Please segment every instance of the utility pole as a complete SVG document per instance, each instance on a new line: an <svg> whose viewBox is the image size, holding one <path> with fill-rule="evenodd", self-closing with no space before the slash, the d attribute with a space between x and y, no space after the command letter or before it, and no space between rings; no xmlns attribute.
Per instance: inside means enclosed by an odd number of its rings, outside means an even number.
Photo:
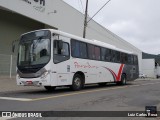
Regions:
<svg viewBox="0 0 160 120"><path fill-rule="evenodd" d="M88 0L86 0L86 4L85 15L84 24L83 37L84 39L86 37L86 33L87 21L88 9Z"/></svg>

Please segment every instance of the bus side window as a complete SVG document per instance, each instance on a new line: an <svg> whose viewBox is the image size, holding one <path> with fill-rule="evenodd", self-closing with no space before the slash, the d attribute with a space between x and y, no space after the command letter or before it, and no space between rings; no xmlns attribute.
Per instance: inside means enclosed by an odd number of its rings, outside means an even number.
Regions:
<svg viewBox="0 0 160 120"><path fill-rule="evenodd" d="M57 40L55 40L54 43L54 49L53 47L54 52L53 50L54 55L54 59L53 60L55 64L58 63L68 60L70 58L69 45L67 42L62 42L62 47L60 50L58 43L59 45L59 41Z"/></svg>
<svg viewBox="0 0 160 120"><path fill-rule="evenodd" d="M96 45L95 50L95 58L96 60L100 60L100 47L97 47Z"/></svg>
<svg viewBox="0 0 160 120"><path fill-rule="evenodd" d="M71 42L71 51L72 55L71 53L72 57L80 58L82 58L86 59L87 57L87 44L86 43L75 40L72 39Z"/></svg>
<svg viewBox="0 0 160 120"><path fill-rule="evenodd" d="M53 50L54 48L53 53L56 54L61 54L61 51L58 46L59 42L60 41L56 40L54 42L54 46Z"/></svg>
<svg viewBox="0 0 160 120"><path fill-rule="evenodd" d="M61 52L62 55L65 56L69 56L69 47L68 43L63 42L63 46Z"/></svg>
<svg viewBox="0 0 160 120"><path fill-rule="evenodd" d="M105 48L101 48L101 57L102 61L105 61L106 53L106 49Z"/></svg>
<svg viewBox="0 0 160 120"><path fill-rule="evenodd" d="M138 65L138 60L137 56L134 56L134 65Z"/></svg>
<svg viewBox="0 0 160 120"><path fill-rule="evenodd" d="M94 45L88 44L88 55L89 59L95 60L93 59L95 59L95 56Z"/></svg>
<svg viewBox="0 0 160 120"><path fill-rule="evenodd" d="M71 49L72 57L78 57L79 59L80 55L80 50L79 52L80 47L79 42L75 40L71 40Z"/></svg>
<svg viewBox="0 0 160 120"><path fill-rule="evenodd" d="M116 51L112 50L112 52L111 57L112 55L111 60L112 62L116 62Z"/></svg>
<svg viewBox="0 0 160 120"><path fill-rule="evenodd" d="M80 58L87 58L87 44L82 42L80 42Z"/></svg>
<svg viewBox="0 0 160 120"><path fill-rule="evenodd" d="M111 59L112 53L110 49L106 49L106 54L107 52L105 60L108 62L111 62Z"/></svg>
<svg viewBox="0 0 160 120"><path fill-rule="evenodd" d="M134 62L134 57L135 56L131 55L131 63L133 66Z"/></svg>
<svg viewBox="0 0 160 120"><path fill-rule="evenodd" d="M121 63L125 63L125 54L123 53L121 53Z"/></svg>
<svg viewBox="0 0 160 120"><path fill-rule="evenodd" d="M128 54L125 54L125 62L127 65L128 61Z"/></svg>
<svg viewBox="0 0 160 120"><path fill-rule="evenodd" d="M68 43L63 42L62 45L62 49L60 49L58 45L59 43L59 41L54 41L54 54L57 55L69 56L69 47Z"/></svg>
<svg viewBox="0 0 160 120"><path fill-rule="evenodd" d="M118 62L119 64L120 60L120 52L116 51L116 62Z"/></svg>
<svg viewBox="0 0 160 120"><path fill-rule="evenodd" d="M127 55L128 57L128 64L132 64L131 60L131 58L132 60L131 55Z"/></svg>

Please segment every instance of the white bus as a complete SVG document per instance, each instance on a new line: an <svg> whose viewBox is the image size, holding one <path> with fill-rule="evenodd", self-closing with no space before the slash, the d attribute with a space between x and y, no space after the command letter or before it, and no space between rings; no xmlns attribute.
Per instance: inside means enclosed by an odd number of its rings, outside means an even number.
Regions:
<svg viewBox="0 0 160 120"><path fill-rule="evenodd" d="M137 55L128 51L120 49L112 45L95 40L91 40L85 39L63 32L57 30L49 29L44 29L42 30L38 30L26 33L22 35L19 44L19 48L17 62L17 75L16 77L17 81L17 85L26 86L45 86L46 90L50 91L54 90L56 86L70 86L74 90L79 90L83 88L85 84L91 84L96 83L100 85L106 85L106 83L111 82L124 85L127 81L131 81L137 79L139 74L138 65L138 60Z"/></svg>

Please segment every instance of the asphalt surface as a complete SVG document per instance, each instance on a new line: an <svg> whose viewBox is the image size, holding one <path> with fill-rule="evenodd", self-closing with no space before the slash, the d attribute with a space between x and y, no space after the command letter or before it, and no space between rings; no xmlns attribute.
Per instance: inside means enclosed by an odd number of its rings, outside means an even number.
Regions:
<svg viewBox="0 0 160 120"><path fill-rule="evenodd" d="M0 111L41 111L42 113L45 111L98 111L90 114L94 115L99 114L98 110L99 111L119 111L117 112L124 111L145 111L145 106L156 106L158 111L160 108L160 79L144 79L146 80L140 79L135 81L124 86L118 86L114 84L109 84L104 87L100 87L97 85L92 85L86 86L83 90L79 91L71 91L68 87L58 88L53 92L48 92L42 87L36 88L38 87L21 87L17 86L14 78L12 79L0 79ZM78 117L82 114L76 117L55 117L49 118L51 117L35 118L24 118L22 119L44 120L48 120L52 119L61 120L72 119L79 120L83 119L86 120L99 119L104 120L111 119L134 120L132 119L139 120L152 119L159 120L159 117L154 118L138 117L93 117ZM15 118L14 119L20 120L23 118ZM0 118L2 120L5 118Z"/></svg>
<svg viewBox="0 0 160 120"><path fill-rule="evenodd" d="M6 77L4 77L0 76L0 93L3 92L17 91L28 90L43 89L42 87L40 88L41 87L36 87L28 86L30 87L18 86L16 85L16 81L15 77L10 78Z"/></svg>

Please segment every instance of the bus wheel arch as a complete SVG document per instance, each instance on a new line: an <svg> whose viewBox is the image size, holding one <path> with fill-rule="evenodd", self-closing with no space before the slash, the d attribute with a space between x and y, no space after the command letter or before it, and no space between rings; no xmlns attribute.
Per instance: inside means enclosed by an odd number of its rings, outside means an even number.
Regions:
<svg viewBox="0 0 160 120"><path fill-rule="evenodd" d="M79 90L83 88L85 83L85 76L83 72L79 71L75 73L73 77L71 88L71 89L75 91Z"/></svg>
<svg viewBox="0 0 160 120"><path fill-rule="evenodd" d="M127 83L127 77L126 73L122 73L121 77L121 81L117 82L117 85L126 85Z"/></svg>

